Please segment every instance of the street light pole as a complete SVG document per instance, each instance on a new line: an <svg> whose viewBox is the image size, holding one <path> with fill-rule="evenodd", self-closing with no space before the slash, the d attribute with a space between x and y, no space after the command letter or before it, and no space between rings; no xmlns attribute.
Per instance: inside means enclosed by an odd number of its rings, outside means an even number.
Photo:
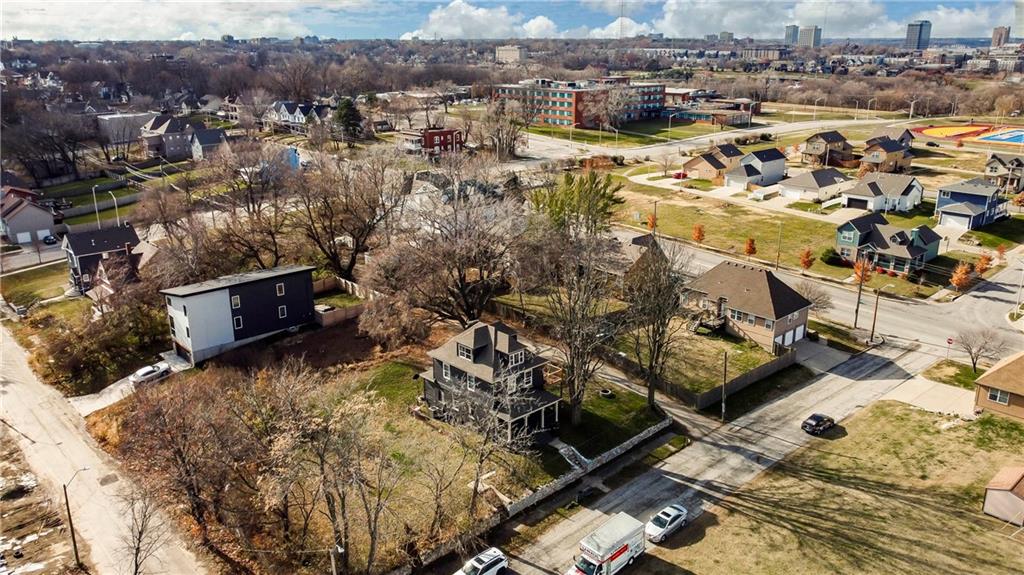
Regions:
<svg viewBox="0 0 1024 575"><path fill-rule="evenodd" d="M68 485L72 482L79 472L88 470L88 467L84 467L77 470L67 482L62 485L70 532L73 546L73 550L75 558L75 563L77 567L82 567L82 566L77 545L77 540L70 508L67 489Z"/></svg>
<svg viewBox="0 0 1024 575"><path fill-rule="evenodd" d="M818 105L818 102L823 99L825 99L824 97L820 97L815 99L814 104L813 117L813 121L816 121Z"/></svg>
<svg viewBox="0 0 1024 575"><path fill-rule="evenodd" d="M867 103L866 106L866 111L867 115L869 115L871 108L871 104L877 100L877 98L870 98Z"/></svg>
<svg viewBox="0 0 1024 575"><path fill-rule="evenodd" d="M723 374L722 385L721 408L721 422L724 423L726 418L726 384L728 380L728 351L723 351Z"/></svg>
<svg viewBox="0 0 1024 575"><path fill-rule="evenodd" d="M914 112L914 108L917 101L919 101L919 98L913 100L909 102L911 106L910 107L909 116L908 120L912 120L913 118Z"/></svg>
<svg viewBox="0 0 1024 575"><path fill-rule="evenodd" d="M883 290L895 286L892 284L888 284L876 290L876 298L874 308L871 331L868 342L870 343L873 342L875 333L878 312L880 296Z"/></svg>
<svg viewBox="0 0 1024 575"><path fill-rule="evenodd" d="M101 229L101 225L98 208L96 196L96 191L97 185L92 186L92 194L94 206L94 210L96 217L97 229Z"/></svg>
<svg viewBox="0 0 1024 575"><path fill-rule="evenodd" d="M780 265L781 252L782 232L783 224L780 219L779 226L777 248L777 256L775 264L775 269L778 270Z"/></svg>
<svg viewBox="0 0 1024 575"><path fill-rule="evenodd" d="M108 191L114 203L115 213L118 228L121 224L119 217L119 211L118 206L117 199L113 191Z"/></svg>
<svg viewBox="0 0 1024 575"><path fill-rule="evenodd" d="M855 308L855 315L853 324L853 328L856 329L858 325L859 311L861 304L862 294L866 270L867 260L857 257L862 266L859 276L857 295L857 300Z"/></svg>

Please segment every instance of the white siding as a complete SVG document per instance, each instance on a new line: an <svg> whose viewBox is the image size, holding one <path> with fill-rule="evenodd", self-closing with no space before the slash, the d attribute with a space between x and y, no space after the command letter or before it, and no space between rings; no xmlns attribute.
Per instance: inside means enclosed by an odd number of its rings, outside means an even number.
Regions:
<svg viewBox="0 0 1024 575"><path fill-rule="evenodd" d="M234 341L234 333L228 289L223 289L190 296L186 298L171 296L167 314L175 321L176 339L194 353L209 348L220 346ZM187 306L187 318L183 311L183 306ZM191 336L186 337L186 326Z"/></svg>

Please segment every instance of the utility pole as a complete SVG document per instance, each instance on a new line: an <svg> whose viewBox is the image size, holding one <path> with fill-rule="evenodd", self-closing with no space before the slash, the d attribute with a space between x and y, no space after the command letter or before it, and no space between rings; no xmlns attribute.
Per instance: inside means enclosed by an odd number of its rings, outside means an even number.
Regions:
<svg viewBox="0 0 1024 575"><path fill-rule="evenodd" d="M96 217L97 229L101 229L101 225L100 220L98 208L96 196L96 190L97 186L95 184L92 188L92 194L94 206L94 210Z"/></svg>
<svg viewBox="0 0 1024 575"><path fill-rule="evenodd" d="M115 214L118 228L121 224L119 217L119 211L118 207L117 198L112 190L107 193L109 193L114 203Z"/></svg>
<svg viewBox="0 0 1024 575"><path fill-rule="evenodd" d="M857 300L855 308L855 314L853 328L856 329L858 324L859 312L861 304L861 297L863 289L864 277L866 274L866 268L867 260L857 257L862 266L861 272L859 276L857 296Z"/></svg>
<svg viewBox="0 0 1024 575"><path fill-rule="evenodd" d="M75 559L75 563L77 567L81 568L82 564L80 560L79 551L77 545L77 540L69 503L67 487L75 478L80 471L88 470L88 467L84 467L77 470L66 483L62 484L65 503Z"/></svg>
<svg viewBox="0 0 1024 575"><path fill-rule="evenodd" d="M775 264L775 269L778 270L780 265L781 251L782 234L782 230L783 224L781 220L779 222L779 227L777 249L777 256Z"/></svg>
<svg viewBox="0 0 1024 575"><path fill-rule="evenodd" d="M723 351L723 373L722 386L721 409L721 422L725 424L726 416L726 384L728 380L727 372L728 366L728 351Z"/></svg>
<svg viewBox="0 0 1024 575"><path fill-rule="evenodd" d="M888 284L876 290L876 299L874 305L872 324L869 339L869 345L872 341L873 343L875 332L878 312L880 296L883 290L890 287L894 287L893 284Z"/></svg>
<svg viewBox="0 0 1024 575"><path fill-rule="evenodd" d="M1019 285L1017 294L1015 311L1019 310L1021 303L1021 293L1024 288L1024 259L1021 259L1022 268L1021 269L1021 277Z"/></svg>

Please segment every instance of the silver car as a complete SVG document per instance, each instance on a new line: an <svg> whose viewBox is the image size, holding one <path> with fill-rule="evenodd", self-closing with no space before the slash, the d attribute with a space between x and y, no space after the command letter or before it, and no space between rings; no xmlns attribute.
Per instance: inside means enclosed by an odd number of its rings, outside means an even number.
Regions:
<svg viewBox="0 0 1024 575"><path fill-rule="evenodd" d="M136 371L129 377L129 381L134 384L153 382L161 379L171 374L171 367L165 362L160 362L155 364L144 367Z"/></svg>
<svg viewBox="0 0 1024 575"><path fill-rule="evenodd" d="M682 505L673 504L666 507L652 517L645 527L645 535L648 540L654 543L660 543L686 523L688 512Z"/></svg>

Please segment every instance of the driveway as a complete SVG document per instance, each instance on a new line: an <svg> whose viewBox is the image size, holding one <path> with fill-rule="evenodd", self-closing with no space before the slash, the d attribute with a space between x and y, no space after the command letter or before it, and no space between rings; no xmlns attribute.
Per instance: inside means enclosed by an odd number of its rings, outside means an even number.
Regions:
<svg viewBox="0 0 1024 575"><path fill-rule="evenodd" d="M57 501L62 499L61 485L82 469L68 488L72 514L80 543L86 551L85 561L91 565L93 572L105 575L125 572L122 538L129 528L118 495L132 484L117 462L101 450L86 430L81 416L57 390L40 382L29 368L25 351L19 346L6 328L1 327L0 335L0 418L14 433L30 467ZM207 572L176 532L171 529L167 543L156 554L149 566L153 573L196 574Z"/></svg>
<svg viewBox="0 0 1024 575"><path fill-rule="evenodd" d="M555 524L519 553L511 557L513 571L520 574L562 574L571 563L580 540L603 523L609 515L624 511L643 521L669 503L681 503L694 510L712 503L750 481L777 461L808 442L808 436L799 429L800 422L813 412L824 412L840 420L882 396L931 363L933 359L928 354L889 345L855 357L804 387L700 437L689 447L668 458L656 467L603 497L570 517ZM715 484L714 494L703 486Z"/></svg>
<svg viewBox="0 0 1024 575"><path fill-rule="evenodd" d="M111 405L133 394L136 390L136 386L128 377L126 377L108 386L99 392L93 394L74 397L67 399L70 403L79 413L83 418L93 413ZM161 361L168 363L172 373L177 373L191 368L191 365L172 352L161 353ZM158 384L157 380L143 385ZM158 360L154 359L154 363Z"/></svg>

